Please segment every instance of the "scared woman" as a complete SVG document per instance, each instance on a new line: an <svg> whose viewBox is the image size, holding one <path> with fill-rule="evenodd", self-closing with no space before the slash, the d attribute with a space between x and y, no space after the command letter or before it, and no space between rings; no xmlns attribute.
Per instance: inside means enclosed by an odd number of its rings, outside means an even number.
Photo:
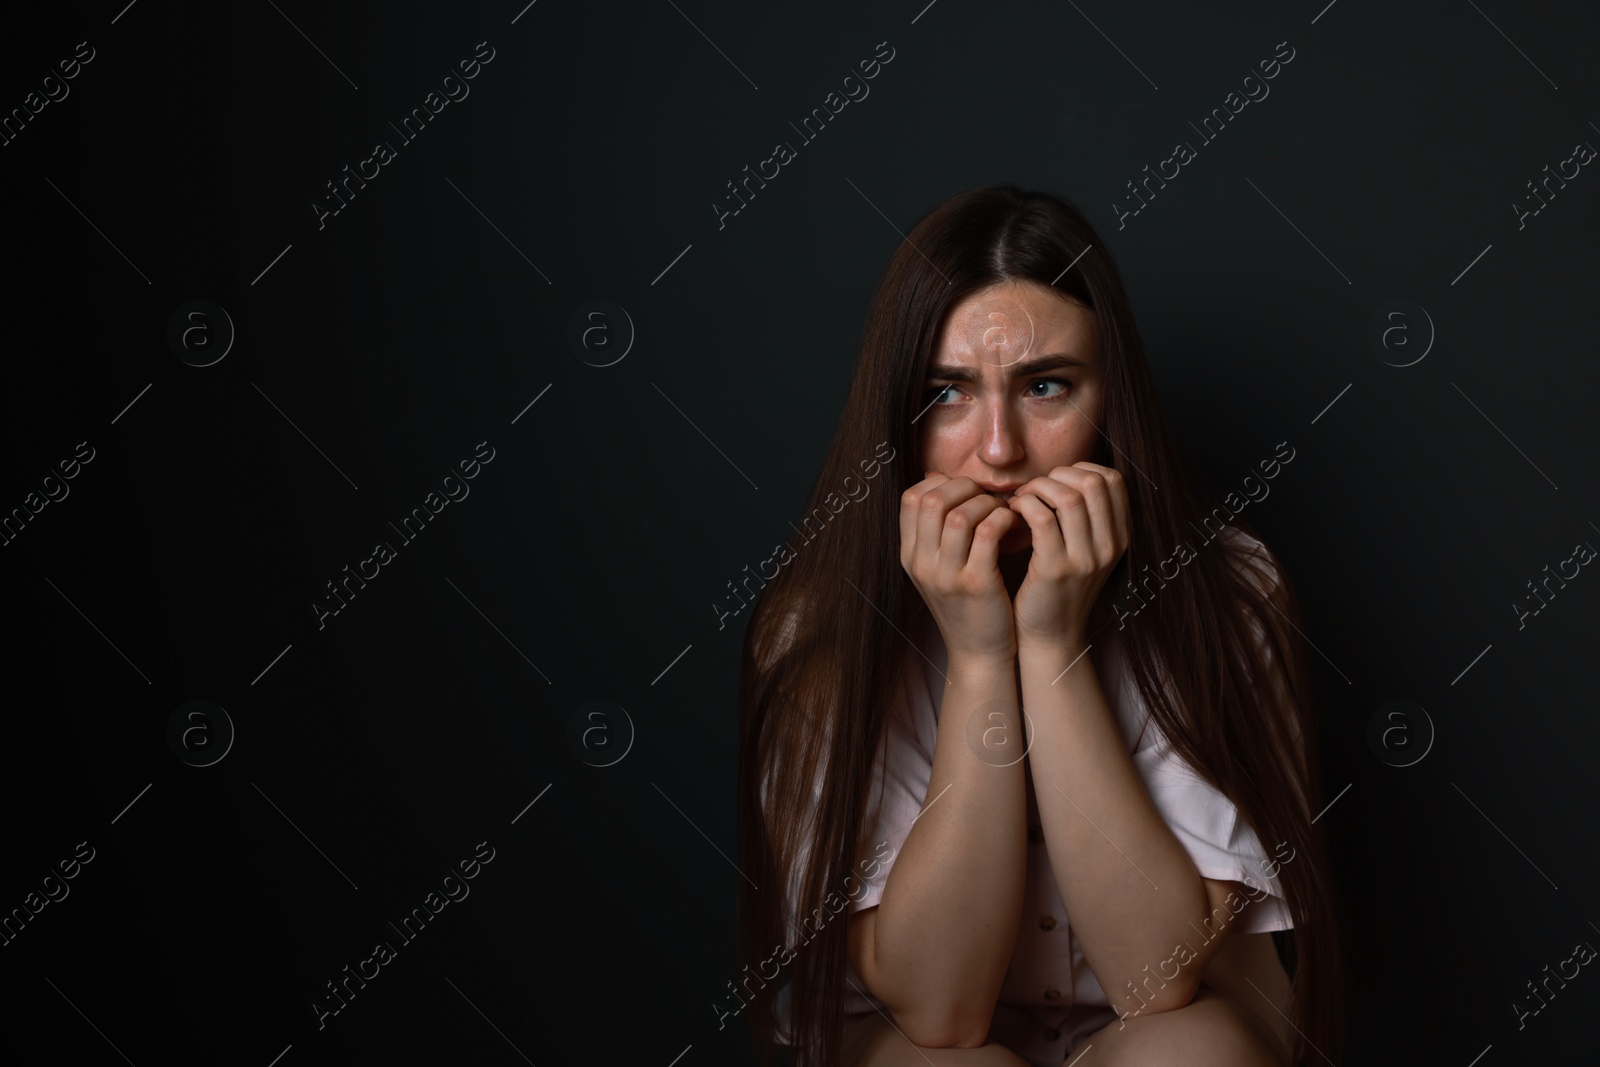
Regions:
<svg viewBox="0 0 1600 1067"><path fill-rule="evenodd" d="M844 512L764 588L745 635L741 675L739 840L753 878L740 886L740 958L765 961L746 1015L763 1064L785 1045L795 1067L1074 1063L1092 1046L1092 1066L1338 1064L1343 1023L1341 942L1325 844L1313 819L1323 803L1298 602L1274 555L1227 507L1205 508L1167 430L1119 274L1085 217L1067 200L1003 185L959 194L928 213L896 250L876 290L848 397L812 496L838 483L885 438L895 446L879 492Z"/></svg>

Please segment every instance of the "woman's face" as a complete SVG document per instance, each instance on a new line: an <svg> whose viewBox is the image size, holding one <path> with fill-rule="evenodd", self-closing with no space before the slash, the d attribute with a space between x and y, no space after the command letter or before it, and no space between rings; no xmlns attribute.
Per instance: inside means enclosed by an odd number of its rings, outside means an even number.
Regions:
<svg viewBox="0 0 1600 1067"><path fill-rule="evenodd" d="M968 296L951 309L938 336L923 399L924 410L917 421L924 470L935 469L952 478L967 476L1004 501L1016 487L1055 468L1092 458L1103 399L1098 340L1093 312L1057 291L1029 279L998 284ZM1020 520L999 544L1002 553L1018 552L1031 545L1031 529Z"/></svg>

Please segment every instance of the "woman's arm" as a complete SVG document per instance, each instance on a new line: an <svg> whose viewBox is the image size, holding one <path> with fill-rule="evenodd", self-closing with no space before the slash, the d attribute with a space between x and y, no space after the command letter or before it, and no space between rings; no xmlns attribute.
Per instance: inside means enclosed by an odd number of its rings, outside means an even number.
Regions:
<svg viewBox="0 0 1600 1067"><path fill-rule="evenodd" d="M1014 600L1023 704L1034 720L1036 736L1029 755L1037 803L1057 885L1086 958L1110 1001L1126 1013L1167 1011L1188 1004L1227 930L1211 919L1213 901L1227 895L1228 883L1202 879L1196 864L1160 814L1134 766L1087 652L1086 623L1103 583L1130 543L1129 502L1124 477L1113 468L1082 460L1026 482L1008 502L1029 520L1033 549L1028 572Z"/></svg>
<svg viewBox="0 0 1600 1067"><path fill-rule="evenodd" d="M1022 698L1036 731L1028 758L1052 870L1072 926L1092 970L1118 1014L1161 1012L1188 1004L1211 958L1223 944L1224 927L1212 920L1212 894L1189 855L1159 813L1137 773L1081 638L1060 647L1019 646Z"/></svg>
<svg viewBox="0 0 1600 1067"><path fill-rule="evenodd" d="M969 746L967 729L972 718L1002 712L1009 748L1022 751L1015 659L999 657L969 657L952 653L939 719L927 798L890 870L879 905L851 916L850 957L870 992L884 1002L908 1039L923 1047L976 1047L984 1045L1018 933L1027 863L1025 761L1019 757L1008 767L984 760Z"/></svg>

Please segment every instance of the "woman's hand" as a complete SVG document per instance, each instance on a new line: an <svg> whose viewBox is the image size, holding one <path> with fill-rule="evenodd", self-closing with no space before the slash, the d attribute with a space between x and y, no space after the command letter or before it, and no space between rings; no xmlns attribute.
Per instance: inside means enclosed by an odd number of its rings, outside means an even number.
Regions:
<svg viewBox="0 0 1600 1067"><path fill-rule="evenodd" d="M1018 649L1011 600L998 566L998 544L1004 534L1025 520L996 497L983 492L971 477L951 478L936 471L901 494L901 564L927 604L938 625L952 659L959 655L1014 658Z"/></svg>
<svg viewBox="0 0 1600 1067"><path fill-rule="evenodd" d="M1019 647L1057 647L1082 643L1088 619L1107 576L1125 552L1129 542L1128 497L1124 480L1117 470L1083 460L1071 466L1061 466L1020 486L1008 501L1009 507L1023 516L1031 529L1032 553L1027 574L1014 599L1014 624Z"/></svg>

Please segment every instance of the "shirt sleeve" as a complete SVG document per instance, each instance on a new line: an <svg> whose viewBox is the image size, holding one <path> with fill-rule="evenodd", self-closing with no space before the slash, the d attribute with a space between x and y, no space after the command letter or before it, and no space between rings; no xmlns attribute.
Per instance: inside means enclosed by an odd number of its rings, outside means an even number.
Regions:
<svg viewBox="0 0 1600 1067"><path fill-rule="evenodd" d="M1256 834L1238 815L1237 807L1218 789L1202 778L1174 749L1153 718L1146 724L1142 747L1133 753L1133 762L1159 813L1193 860L1202 878L1245 883L1248 902L1238 915L1234 930L1247 933L1291 929L1292 920L1275 873L1277 868L1262 847Z"/></svg>
<svg viewBox="0 0 1600 1067"><path fill-rule="evenodd" d="M891 868L922 809L929 789L938 718L929 698L908 680L886 715L882 747L883 773L874 777L867 805L870 816L865 822L849 896L852 913L877 905L881 900Z"/></svg>
<svg viewBox="0 0 1600 1067"><path fill-rule="evenodd" d="M1240 817L1237 807L1177 753L1152 716L1146 722L1132 759L1158 811L1192 858L1202 878L1243 882L1249 902L1238 914L1235 931L1249 933L1291 929L1294 923L1275 872L1284 860L1267 854L1254 830ZM1277 582L1275 565L1260 542L1237 531L1251 547L1245 567L1248 579L1264 597ZM1252 618L1250 631L1272 667L1273 657L1260 624Z"/></svg>
<svg viewBox="0 0 1600 1067"><path fill-rule="evenodd" d="M850 914L879 904L892 865L919 814L930 783L938 717L924 676L908 667L887 711L866 805L868 813L857 848L857 861L823 900L801 907L798 864L790 870L786 890L790 914L799 935L805 931L804 920L822 907L824 916L834 912L845 913L840 901L847 901ZM815 817L826 775L820 769L813 783L811 803L804 820L808 834L815 834ZM765 805L768 783L764 781L762 794Z"/></svg>

